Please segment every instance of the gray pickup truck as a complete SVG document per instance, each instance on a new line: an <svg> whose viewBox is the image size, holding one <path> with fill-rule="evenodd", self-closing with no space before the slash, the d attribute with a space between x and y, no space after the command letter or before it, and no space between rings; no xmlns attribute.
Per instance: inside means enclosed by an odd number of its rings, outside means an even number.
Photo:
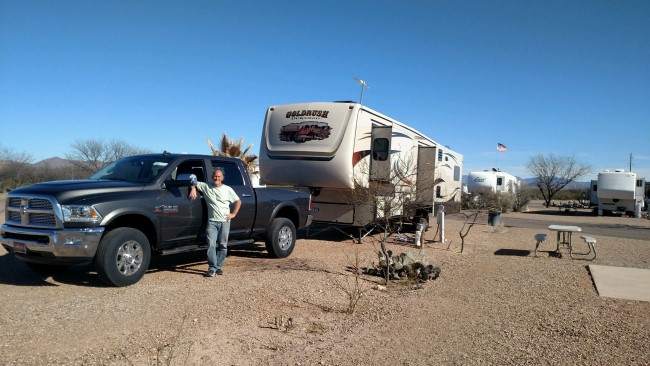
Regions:
<svg viewBox="0 0 650 366"><path fill-rule="evenodd" d="M109 285L126 286L138 282L146 271L153 254L170 254L206 248L207 207L203 199L190 200L188 195L193 174L201 182L210 178L213 170L219 168L225 172L224 183L232 187L241 199L241 207L237 216L231 223L229 245L248 243L263 240L271 257L288 257L295 247L296 231L311 224L311 195L308 191L291 187L253 187L241 159L202 155L172 154L166 153L139 155L125 158L108 165L86 180L71 180L37 183L12 190L6 199L5 221L0 233L2 246L35 271L43 273L58 270L72 264L94 263L100 278Z"/></svg>

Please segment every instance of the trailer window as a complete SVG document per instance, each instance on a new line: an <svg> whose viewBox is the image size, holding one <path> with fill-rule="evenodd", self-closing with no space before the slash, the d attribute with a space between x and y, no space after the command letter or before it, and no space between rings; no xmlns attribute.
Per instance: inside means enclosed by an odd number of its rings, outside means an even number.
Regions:
<svg viewBox="0 0 650 366"><path fill-rule="evenodd" d="M642 182L643 184L643 180L637 180L636 183L636 187L641 187L643 186Z"/></svg>
<svg viewBox="0 0 650 366"><path fill-rule="evenodd" d="M385 138L378 138L373 141L373 160L380 161L384 161L388 159L389 149L389 140Z"/></svg>

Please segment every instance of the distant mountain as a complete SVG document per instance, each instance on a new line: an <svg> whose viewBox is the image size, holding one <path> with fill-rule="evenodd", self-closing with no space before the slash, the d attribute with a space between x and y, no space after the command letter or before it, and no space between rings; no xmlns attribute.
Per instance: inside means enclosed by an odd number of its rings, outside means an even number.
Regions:
<svg viewBox="0 0 650 366"><path fill-rule="evenodd" d="M69 167L73 164L70 161L62 158L57 157L53 157L51 158L45 159L33 164L35 167L39 167L52 169L65 168Z"/></svg>

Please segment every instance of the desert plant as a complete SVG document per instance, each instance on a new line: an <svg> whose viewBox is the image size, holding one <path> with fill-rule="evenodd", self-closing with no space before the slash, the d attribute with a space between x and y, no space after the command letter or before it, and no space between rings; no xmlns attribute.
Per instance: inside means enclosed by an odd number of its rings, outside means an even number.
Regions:
<svg viewBox="0 0 650 366"><path fill-rule="evenodd" d="M364 284L361 274L363 274L363 270L361 267L361 263L359 253L355 252L354 260L352 264L349 268L352 273L352 280L349 276L345 276L345 281L337 278L333 279L333 282L337 288L344 292L348 300L345 312L350 315L354 315L356 311L359 302L363 296L370 288Z"/></svg>
<svg viewBox="0 0 650 366"><path fill-rule="evenodd" d="M418 256L412 252L402 253L394 257L392 251L389 249L386 257L380 250L377 253L379 259L378 263L366 268L365 273L378 276L392 280L405 280L411 283L420 284L427 281L433 280L439 277L441 271L440 267L435 267L424 260L424 254L421 252L418 259ZM413 288L420 288L420 286L410 286Z"/></svg>
<svg viewBox="0 0 650 366"><path fill-rule="evenodd" d="M246 149L242 150L243 144L243 138L241 138L236 142L228 138L226 133L223 133L219 146L219 150L215 149L209 138L207 141L213 156L222 156L240 158L244 164L247 170L250 175L257 173L257 165L256 161L258 157L253 154L248 154L253 145L249 145Z"/></svg>
<svg viewBox="0 0 650 366"><path fill-rule="evenodd" d="M524 187L515 187L513 191L513 202L512 207L513 211L517 212L521 212L525 210L531 199L530 190Z"/></svg>
<svg viewBox="0 0 650 366"><path fill-rule="evenodd" d="M459 232L459 235L461 239L461 247L460 252L463 252L465 243L465 239L474 225L475 225L479 216L482 216L486 213L498 214L502 212L507 212L508 208L512 206L512 199L509 193L505 193L495 192L489 189L484 189L464 199L463 204L464 210L460 212L465 218L464 222Z"/></svg>
<svg viewBox="0 0 650 366"><path fill-rule="evenodd" d="M273 323L271 324L271 328L281 331L286 332L290 331L293 327L293 318L291 317L286 317L283 315L279 315L281 316L276 316Z"/></svg>
<svg viewBox="0 0 650 366"><path fill-rule="evenodd" d="M170 336L160 335L151 339L152 346L151 348L154 353L153 358L156 366L165 365L169 366L175 363L176 360L179 363L186 364L190 356L193 342L184 340L183 336L189 316L189 312L186 311L175 331Z"/></svg>

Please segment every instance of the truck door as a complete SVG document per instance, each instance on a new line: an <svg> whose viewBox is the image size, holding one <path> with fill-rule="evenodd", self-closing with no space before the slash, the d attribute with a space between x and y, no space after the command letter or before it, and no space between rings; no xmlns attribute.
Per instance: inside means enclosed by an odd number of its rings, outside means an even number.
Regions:
<svg viewBox="0 0 650 366"><path fill-rule="evenodd" d="M240 171L240 165L230 162L225 161L211 160L212 170L209 174L211 175L214 169L221 169L224 173L224 179L223 183L231 187L239 197L241 201L241 206L237 216L231 222L229 239L232 240L245 239L249 237L251 232L252 226L255 221L256 207L256 198L254 195L253 188L249 186L244 178L244 174L249 174L244 171ZM231 210L235 206L231 204Z"/></svg>
<svg viewBox="0 0 650 366"><path fill-rule="evenodd" d="M377 126L373 125L372 130L371 155L370 172L370 181L381 181L386 182L390 180L391 156L391 146L392 126Z"/></svg>
<svg viewBox="0 0 650 366"><path fill-rule="evenodd" d="M203 241L205 226L202 218L207 217L205 204L199 199L189 200L189 186L175 186L167 183L167 188L161 190L161 194L156 203L155 210L161 224L161 234L162 249L192 244ZM165 178L165 182L172 182L181 174L195 174L200 181L204 181L205 177L204 160L185 160L172 169Z"/></svg>

